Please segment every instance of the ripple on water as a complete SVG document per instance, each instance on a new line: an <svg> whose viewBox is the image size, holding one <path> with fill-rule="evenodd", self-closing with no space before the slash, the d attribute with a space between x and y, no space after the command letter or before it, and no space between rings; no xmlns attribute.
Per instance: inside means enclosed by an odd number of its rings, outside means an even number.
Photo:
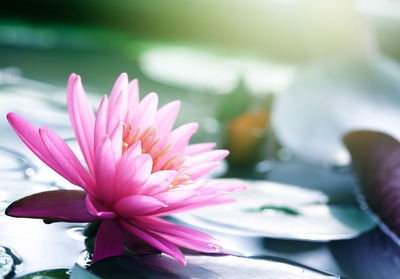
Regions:
<svg viewBox="0 0 400 279"><path fill-rule="evenodd" d="M21 260L15 255L12 252L9 248L4 247L0 247L0 278L8 278L13 276L15 272L16 266L20 264Z"/></svg>

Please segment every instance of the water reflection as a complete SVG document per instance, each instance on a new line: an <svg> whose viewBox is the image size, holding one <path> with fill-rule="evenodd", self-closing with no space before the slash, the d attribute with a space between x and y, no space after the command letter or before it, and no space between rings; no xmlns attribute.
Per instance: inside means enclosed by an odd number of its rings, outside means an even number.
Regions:
<svg viewBox="0 0 400 279"><path fill-rule="evenodd" d="M66 232L69 237L75 240L83 242L86 238L86 236L84 234L84 227L80 226L76 227L75 226L68 228Z"/></svg>
<svg viewBox="0 0 400 279"><path fill-rule="evenodd" d="M70 268L85 248L82 241L76 240L67 235L68 224L61 223L57 223L49 225L44 224L42 220L37 220L14 218L6 216L0 216L0 222L4 224L0 232L0 245L12 248L15 251L22 256L22 263L20 268L16 271L17 275L27 274L39 270L58 268Z"/></svg>
<svg viewBox="0 0 400 279"><path fill-rule="evenodd" d="M18 178L26 178L32 176L37 170L36 166L34 166L32 162L28 159L28 157L23 154L12 149L0 146L0 176L8 177L9 178L13 177Z"/></svg>

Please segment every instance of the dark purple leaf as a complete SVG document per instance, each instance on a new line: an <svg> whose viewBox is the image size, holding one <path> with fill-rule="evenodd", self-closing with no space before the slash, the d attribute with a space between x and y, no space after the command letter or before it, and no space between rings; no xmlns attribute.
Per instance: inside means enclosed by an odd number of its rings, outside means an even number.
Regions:
<svg viewBox="0 0 400 279"><path fill-rule="evenodd" d="M57 190L53 191L48 191L35 194L25 197L12 203L6 210L7 215L15 217L38 218L53 221L82 222L89 222L98 220L98 218L90 214L86 209L85 200L86 194L84 191L76 190Z"/></svg>
<svg viewBox="0 0 400 279"><path fill-rule="evenodd" d="M351 154L354 167L359 179L361 191L369 208L378 216L384 224L398 236L400 236L400 143L390 136L380 132L364 131L355 131L345 135L344 141Z"/></svg>
<svg viewBox="0 0 400 279"><path fill-rule="evenodd" d="M353 240L336 242L331 244L332 251L342 268L353 278L397 278L400 273L400 158L400 143L389 135L383 133L370 131L355 131L345 135L344 141L352 156L352 162L360 183L360 200L365 208L373 211L380 220L380 227Z"/></svg>
<svg viewBox="0 0 400 279"><path fill-rule="evenodd" d="M400 246L395 243L394 240L384 233L378 228L377 228L355 239L330 242L330 249L337 262L346 274L351 278L356 279L362 279L366 278L371 279L388 279L397 278L400 273Z"/></svg>

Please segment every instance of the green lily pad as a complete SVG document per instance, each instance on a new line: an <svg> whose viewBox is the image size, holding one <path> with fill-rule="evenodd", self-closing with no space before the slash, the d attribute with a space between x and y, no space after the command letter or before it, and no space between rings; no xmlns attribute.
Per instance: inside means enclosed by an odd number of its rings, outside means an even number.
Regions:
<svg viewBox="0 0 400 279"><path fill-rule="evenodd" d="M70 273L69 269L55 269L53 270L40 271L38 272L28 274L21 277L18 277L18 279L66 279L70 278Z"/></svg>
<svg viewBox="0 0 400 279"><path fill-rule="evenodd" d="M249 186L247 190L232 195L238 202L203 208L175 215L179 220L198 227L229 233L282 239L318 241L322 242L334 240L353 238L375 227L376 223L371 217L355 205L328 204L328 198L322 192L301 188L294 186L262 181L241 181Z"/></svg>

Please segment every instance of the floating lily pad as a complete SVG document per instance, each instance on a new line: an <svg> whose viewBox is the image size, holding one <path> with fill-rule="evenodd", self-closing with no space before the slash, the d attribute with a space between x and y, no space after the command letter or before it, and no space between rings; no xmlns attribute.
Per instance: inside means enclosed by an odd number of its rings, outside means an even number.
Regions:
<svg viewBox="0 0 400 279"><path fill-rule="evenodd" d="M245 181L249 188L245 191L232 195L238 202L203 208L193 211L174 215L180 220L199 227L230 233L284 239L320 241L326 241L352 238L375 227L375 221L355 205L327 204L328 199L322 192L276 183L256 181Z"/></svg>
<svg viewBox="0 0 400 279"><path fill-rule="evenodd" d="M316 63L305 67L287 90L277 98L272 113L272 123L277 137L282 144L292 150L298 156L320 163L340 165L350 164L350 156L341 140L343 134L355 129L372 129L392 134L400 138L399 124L400 120L400 66L387 58L342 57Z"/></svg>
<svg viewBox="0 0 400 279"><path fill-rule="evenodd" d="M280 259L268 257L262 258L249 258L230 256L186 255L187 265L186 267L169 257L164 255L150 255L146 256L122 256L109 258L98 262L89 267L92 272L101 277L106 279L143 278L161 278L188 279L192 278L201 279L228 278L232 279L241 278L263 279L274 278L300 279L303 278L311 279L328 278L340 278L337 276L325 273L300 265Z"/></svg>

